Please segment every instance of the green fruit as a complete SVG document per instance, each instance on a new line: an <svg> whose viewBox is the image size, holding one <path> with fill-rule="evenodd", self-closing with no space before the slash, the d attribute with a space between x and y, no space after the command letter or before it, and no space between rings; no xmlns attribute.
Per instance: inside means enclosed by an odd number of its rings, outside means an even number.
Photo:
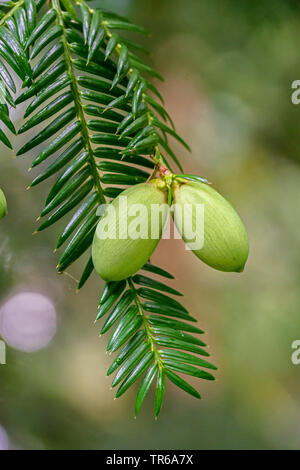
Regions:
<svg viewBox="0 0 300 470"><path fill-rule="evenodd" d="M241 220L231 204L209 185L201 182L190 182L182 184L176 184L173 190L174 206L174 219L176 226L182 237L198 258L210 266L218 270L230 272L234 271L239 272L243 271L249 252L249 244L247 234L244 226ZM196 217L196 206L204 204L199 207L204 209L204 217L201 221L201 216ZM190 233L188 233L188 224L181 215L185 209L186 220L190 220ZM195 240L201 241L202 237L203 246L195 248Z"/></svg>
<svg viewBox="0 0 300 470"><path fill-rule="evenodd" d="M5 196L2 190L0 188L0 219L7 215L7 204Z"/></svg>
<svg viewBox="0 0 300 470"><path fill-rule="evenodd" d="M117 281L128 278L135 273L147 262L154 251L161 237L169 216L169 208L167 204L167 193L164 182L157 179L149 182L138 184L122 192L112 203L108 205L103 216L98 223L92 246L92 255L94 266L99 275L106 281ZM162 210L157 218L151 211L152 205L162 205Z"/></svg>

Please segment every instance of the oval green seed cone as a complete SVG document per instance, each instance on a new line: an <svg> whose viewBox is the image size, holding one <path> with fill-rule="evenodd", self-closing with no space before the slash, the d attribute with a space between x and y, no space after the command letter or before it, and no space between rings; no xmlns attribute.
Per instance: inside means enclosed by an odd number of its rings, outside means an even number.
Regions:
<svg viewBox="0 0 300 470"><path fill-rule="evenodd" d="M188 183L175 186L173 193L174 203L174 213L173 215L176 226L183 239L198 258L208 265L218 270L230 272L239 272L243 271L249 252L249 244L247 234L244 226L239 216L229 202L209 185L201 182L188 182Z"/></svg>
<svg viewBox="0 0 300 470"><path fill-rule="evenodd" d="M95 234L92 247L92 256L95 269L102 278L107 281L118 281L127 278L135 273L147 262L154 251L161 237L169 217L169 208L167 204L167 192L161 180L152 180L151 182L138 184L122 192L112 203L107 206L104 214L99 221Z"/></svg>
<svg viewBox="0 0 300 470"><path fill-rule="evenodd" d="M0 188L0 219L7 215L7 204L5 196L2 190Z"/></svg>

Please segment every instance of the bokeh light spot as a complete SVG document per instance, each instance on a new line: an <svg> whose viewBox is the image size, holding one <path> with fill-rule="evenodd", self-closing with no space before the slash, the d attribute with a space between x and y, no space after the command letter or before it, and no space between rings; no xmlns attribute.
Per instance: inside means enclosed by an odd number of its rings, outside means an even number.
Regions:
<svg viewBox="0 0 300 470"><path fill-rule="evenodd" d="M8 436L4 428L0 425L0 450L9 450L9 441Z"/></svg>
<svg viewBox="0 0 300 470"><path fill-rule="evenodd" d="M32 292L24 292L15 295L6 302L0 309L0 334L9 345L19 350L27 352L31 352L39 350L47 346L54 336L56 331L56 312L53 303L45 296L41 294Z"/></svg>

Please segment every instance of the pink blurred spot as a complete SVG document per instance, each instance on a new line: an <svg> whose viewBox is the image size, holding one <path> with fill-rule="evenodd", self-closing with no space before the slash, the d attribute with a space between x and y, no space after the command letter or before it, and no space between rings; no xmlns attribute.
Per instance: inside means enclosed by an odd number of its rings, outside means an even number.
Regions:
<svg viewBox="0 0 300 470"><path fill-rule="evenodd" d="M5 430L1 425L0 427L0 450L8 450L9 448L9 440L7 434Z"/></svg>
<svg viewBox="0 0 300 470"><path fill-rule="evenodd" d="M29 352L35 351L43 348L47 346L54 336L56 331L56 312L52 302L45 296L38 293L28 292L24 292L16 295L11 298L4 304L0 310L0 333L8 345L22 351Z"/></svg>

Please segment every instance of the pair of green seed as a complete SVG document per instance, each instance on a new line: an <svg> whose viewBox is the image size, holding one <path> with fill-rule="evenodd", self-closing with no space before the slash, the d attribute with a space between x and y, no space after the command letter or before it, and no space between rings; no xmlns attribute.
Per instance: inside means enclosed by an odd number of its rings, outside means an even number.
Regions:
<svg viewBox="0 0 300 470"><path fill-rule="evenodd" d="M139 184L122 192L111 204L116 211L107 209L97 226L92 248L92 256L95 269L102 278L107 281L117 281L128 278L134 274L149 260L161 238L169 216L170 210L163 210L160 215L158 233L156 238L152 238L154 220L151 209L152 205L168 205L168 191L166 183L160 179L154 179L146 183ZM220 271L235 272L243 271L249 252L249 243L245 228L240 218L230 203L209 185L201 182L175 180L172 186L172 201L174 205L173 217L175 224L183 239L197 257L210 266ZM142 216L145 220L139 220L140 225L147 227L147 236L132 238L129 233L124 233L124 228L136 223L137 215L133 214L131 208L137 204L141 204L148 209ZM196 233L193 240L185 229L183 221L183 214L190 218L190 233ZM203 224L198 228L197 211L197 207L203 207ZM195 246L195 239L197 235L204 241L200 247ZM122 205L122 196L127 198L126 210ZM202 232L197 234L197 229Z"/></svg>

